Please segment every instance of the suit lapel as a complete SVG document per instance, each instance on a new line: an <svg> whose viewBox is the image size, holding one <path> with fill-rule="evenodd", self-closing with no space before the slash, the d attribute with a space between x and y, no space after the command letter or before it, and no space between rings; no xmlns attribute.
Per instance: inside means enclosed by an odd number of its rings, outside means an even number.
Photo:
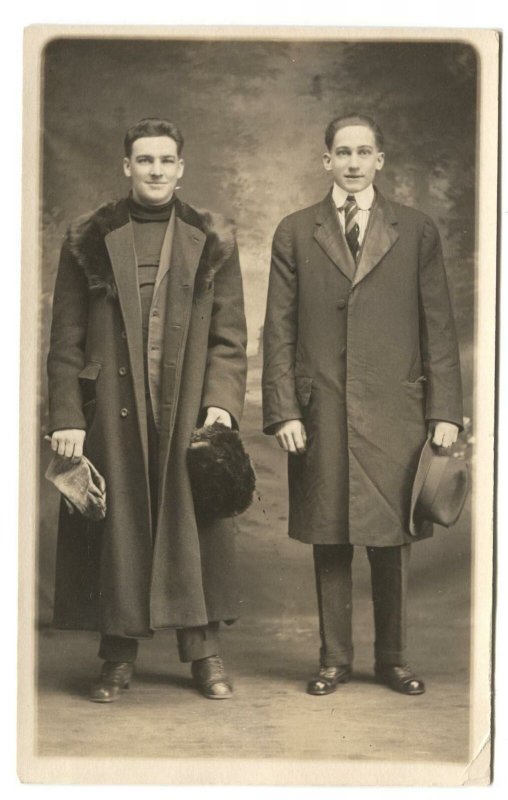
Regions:
<svg viewBox="0 0 508 800"><path fill-rule="evenodd" d="M379 192L376 192L376 199L372 209L359 260L353 282L353 288L370 273L393 246L399 237L398 233L395 227L398 222L392 207Z"/></svg>
<svg viewBox="0 0 508 800"><path fill-rule="evenodd" d="M319 207L314 235L315 239L326 254L351 282L354 278L356 266L339 222L337 212L330 192Z"/></svg>
<svg viewBox="0 0 508 800"><path fill-rule="evenodd" d="M105 240L118 292L118 296L126 333L138 417L146 470L148 470L148 441L147 436L143 346L141 305L139 291L132 226L130 222L107 234Z"/></svg>

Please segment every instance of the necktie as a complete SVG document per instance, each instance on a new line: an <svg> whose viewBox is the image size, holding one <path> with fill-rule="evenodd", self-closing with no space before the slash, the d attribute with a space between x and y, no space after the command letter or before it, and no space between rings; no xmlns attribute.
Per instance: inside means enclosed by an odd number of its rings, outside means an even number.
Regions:
<svg viewBox="0 0 508 800"><path fill-rule="evenodd" d="M358 213L358 207L355 199L353 195L347 195L346 202L343 207L345 224L345 234L347 242L354 259L356 260L359 249L359 227L357 219Z"/></svg>

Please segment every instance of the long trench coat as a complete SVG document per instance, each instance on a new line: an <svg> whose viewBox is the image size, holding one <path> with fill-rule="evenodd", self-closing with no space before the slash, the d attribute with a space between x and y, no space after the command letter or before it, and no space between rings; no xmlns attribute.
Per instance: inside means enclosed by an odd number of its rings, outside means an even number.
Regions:
<svg viewBox="0 0 508 800"><path fill-rule="evenodd" d="M156 532L152 532L148 471L148 449L141 312L132 228L125 199L102 207L71 225L63 245L55 289L50 350L48 360L50 410L49 429L86 428L85 453L106 479L108 504L106 520L95 524L61 506L57 552L54 624L58 627L89 629L120 636L150 636L157 628L205 625L208 621L231 620L238 616L238 596L234 549L235 525L232 519L221 520L202 530L197 526L186 464L186 453L193 428L202 422L206 406L226 408L237 425L242 413L246 376L246 335L241 274L233 229L222 218L175 201L175 230L168 280L161 386L159 514Z"/></svg>
<svg viewBox="0 0 508 800"><path fill-rule="evenodd" d="M347 543L370 546L401 545L432 534L432 526L422 523L415 538L408 533L411 488L429 420L446 420L462 426L461 386L458 350L439 237L433 220L416 210L388 201L377 191L358 264L353 261L330 194L320 203L291 215L281 222L274 236L264 339L263 403L265 432L271 434L280 421L302 418L308 437L306 454L288 456L289 488L289 533L294 539L317 544Z"/></svg>

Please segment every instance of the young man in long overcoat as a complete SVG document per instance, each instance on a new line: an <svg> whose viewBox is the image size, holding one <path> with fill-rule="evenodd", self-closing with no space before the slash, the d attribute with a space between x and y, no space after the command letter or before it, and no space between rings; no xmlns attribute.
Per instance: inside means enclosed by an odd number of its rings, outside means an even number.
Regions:
<svg viewBox="0 0 508 800"><path fill-rule="evenodd" d="M425 687L406 664L406 598L410 544L433 533L428 523L420 524L415 537L409 531L411 489L421 449L429 432L435 445L450 447L462 425L461 386L458 350L438 231L430 218L416 210L387 200L372 184L376 173L384 166L383 137L377 123L361 114L334 119L327 128L324 167L333 176L334 186L322 202L284 218L275 232L264 334L264 427L289 454L289 535L313 546L321 638L320 671L308 684L310 694L326 695L351 676L353 649L351 625L351 564L354 546L366 546L371 569L375 625L375 669L378 680L405 694L421 694Z"/></svg>
<svg viewBox="0 0 508 800"><path fill-rule="evenodd" d="M101 676L90 692L92 701L107 702L117 698L132 676L138 638L151 637L156 629L176 628L181 660L190 661L197 686L207 698L229 697L232 691L220 657L219 623L238 617L233 519L222 519L204 526L197 523L185 457L194 427L216 421L237 427L242 413L246 376L246 328L238 253L232 226L218 215L197 210L176 198L175 189L184 169L181 132L169 121L148 118L129 129L125 139L124 171L132 188L128 198L102 206L71 224L63 244L55 289L50 350L48 360L50 420L53 450L75 460L84 452L106 481L107 514L99 524L67 511L62 503L58 538L54 621L57 627L95 630L101 633L100 657L105 659Z"/></svg>

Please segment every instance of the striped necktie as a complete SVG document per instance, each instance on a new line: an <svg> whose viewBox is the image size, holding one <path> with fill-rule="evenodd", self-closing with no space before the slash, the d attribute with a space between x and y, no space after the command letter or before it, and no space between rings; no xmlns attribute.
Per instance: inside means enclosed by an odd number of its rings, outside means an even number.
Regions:
<svg viewBox="0 0 508 800"><path fill-rule="evenodd" d="M350 250L356 262L359 250L359 233L360 231L357 219L359 208L353 195L347 195L346 202L342 208L344 212L345 236Z"/></svg>

